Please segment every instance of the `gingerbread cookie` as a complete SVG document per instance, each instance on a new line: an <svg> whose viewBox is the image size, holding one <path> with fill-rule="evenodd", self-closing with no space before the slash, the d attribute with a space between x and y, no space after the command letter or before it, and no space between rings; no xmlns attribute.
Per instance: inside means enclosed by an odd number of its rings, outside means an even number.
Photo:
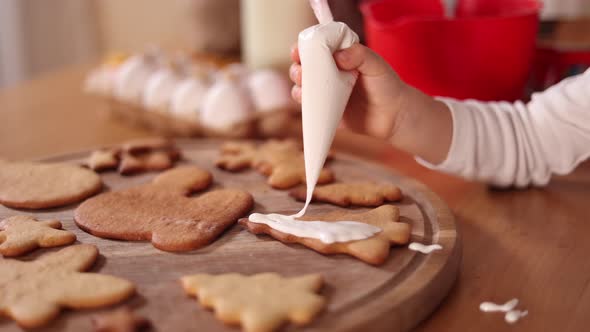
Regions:
<svg viewBox="0 0 590 332"><path fill-rule="evenodd" d="M190 295L197 296L200 303L207 308L213 308L218 319L228 324L241 324L245 332L268 332L279 328L286 320L300 326L307 324L322 310L325 304L324 298L316 294L322 286L323 280L319 274L304 275L299 277L285 278L275 273L264 273L248 276L232 273L214 276L203 274L182 277L181 281L184 289Z"/></svg>
<svg viewBox="0 0 590 332"><path fill-rule="evenodd" d="M8 207L16 208L39 209L56 207L78 202L99 192L102 187L102 182L99 176L92 171L75 165L52 163L14 162L0 162L0 203Z"/></svg>
<svg viewBox="0 0 590 332"><path fill-rule="evenodd" d="M96 171L102 171L117 168L119 173L125 175L149 171L159 171L171 168L180 157L180 153L172 141L162 138L146 138L144 139L138 139L126 142L119 147L94 151L84 163L84 165Z"/></svg>
<svg viewBox="0 0 590 332"><path fill-rule="evenodd" d="M390 202L400 200L402 196L401 190L396 186L392 184L378 184L370 182L351 182L349 183L335 183L316 187L313 194L313 201L325 202L344 207L352 205L371 207L379 206L386 202ZM306 200L306 187L300 187L291 191L290 195L298 200L302 201Z"/></svg>
<svg viewBox="0 0 590 332"><path fill-rule="evenodd" d="M13 319L20 325L26 328L40 327L47 324L57 316L62 308L78 309L93 308L108 306L122 301L130 297L135 291L133 284L126 280L112 276L95 273L82 273L93 265L98 255L98 251L95 246L82 244L67 247L59 251L46 254L35 260L25 262L12 259L6 259L0 260L0 288L2 292L0 299L0 312Z"/></svg>
<svg viewBox="0 0 590 332"><path fill-rule="evenodd" d="M399 208L389 205L385 205L366 212L339 211L322 215L304 217L299 219L303 222L313 220L329 222L342 221L354 221L374 225L382 230L378 233L365 239L342 242L325 243L318 239L312 238L300 237L278 231L265 224L257 223L242 218L239 223L255 234L267 234L284 243L299 243L323 254L347 254L355 257L370 264L377 265L384 263L389 255L390 246L394 244L401 245L409 243L411 228L409 224L399 222Z"/></svg>
<svg viewBox="0 0 590 332"><path fill-rule="evenodd" d="M38 248L46 248L66 245L75 242L76 238L75 234L68 231L61 230L62 225L58 220L38 221L34 218L29 216L15 216L5 219L0 222L0 253L4 256L19 256Z"/></svg>
<svg viewBox="0 0 590 332"><path fill-rule="evenodd" d="M123 143L121 147L124 151L131 153L136 153L152 151L165 150L176 150L174 142L170 140L164 138L158 137L152 137L150 138L142 138L130 140Z"/></svg>
<svg viewBox="0 0 590 332"><path fill-rule="evenodd" d="M250 142L231 142L227 143L222 146L221 155L217 162L217 167L230 171L239 171L248 168L254 168L262 174L268 177L268 182L273 188L280 189L288 189L305 182L305 169L303 153L300 144L294 141L290 140L279 141L275 140L270 140L258 146ZM324 168L321 172L320 176L318 180L318 184L328 183L333 181L333 174L330 169Z"/></svg>
<svg viewBox="0 0 590 332"><path fill-rule="evenodd" d="M119 152L115 149L100 149L102 150L97 150L92 153L85 162L84 165L95 171L101 171L118 168L119 161L118 156Z"/></svg>
<svg viewBox="0 0 590 332"><path fill-rule="evenodd" d="M203 194L198 197L187 197L190 193L202 190L208 187L212 180L211 174L207 171L196 167L186 166L172 169L164 172L155 178L151 183L136 187L102 194L83 203L75 210L75 222L81 228L98 237L126 240L150 240L155 247L168 251L187 251L207 245L215 239L226 229L247 213L253 207L253 197L245 191L230 189L217 190Z"/></svg>
<svg viewBox="0 0 590 332"><path fill-rule="evenodd" d="M95 332L134 332L143 330L149 326L150 322L145 318L136 314L132 310L127 307L123 307L112 311L98 315L93 316L92 320Z"/></svg>

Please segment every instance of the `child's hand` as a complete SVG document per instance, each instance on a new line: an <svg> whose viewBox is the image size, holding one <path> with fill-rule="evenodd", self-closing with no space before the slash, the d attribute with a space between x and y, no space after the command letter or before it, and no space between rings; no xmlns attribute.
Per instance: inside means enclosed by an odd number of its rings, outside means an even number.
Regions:
<svg viewBox="0 0 590 332"><path fill-rule="evenodd" d="M399 113L399 97L405 86L389 65L378 55L368 48L360 44L355 44L351 47L334 54L335 61L341 70L360 72L359 78L350 98L348 105L343 117L343 122L346 127L354 131L375 137L387 139L391 136ZM296 101L301 102L301 82L302 72L298 50L295 46L291 53L293 63L290 69L290 76L295 84L292 90L292 96Z"/></svg>
<svg viewBox="0 0 590 332"><path fill-rule="evenodd" d="M452 137L452 118L446 105L404 83L390 66L378 55L368 48L360 44L355 44L349 48L336 52L334 56L336 63L341 70L356 71L360 74L343 116L343 122L346 127L354 131L371 136L388 140L395 146L435 164L444 160L449 149ZM291 55L294 62L290 69L290 76L295 84L292 90L292 96L296 101L301 102L301 93L302 71L298 49L293 47Z"/></svg>

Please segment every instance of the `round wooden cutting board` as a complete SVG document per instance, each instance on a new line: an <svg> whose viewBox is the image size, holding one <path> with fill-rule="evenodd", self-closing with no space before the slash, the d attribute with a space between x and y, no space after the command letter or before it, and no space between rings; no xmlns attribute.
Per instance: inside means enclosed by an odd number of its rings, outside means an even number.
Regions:
<svg viewBox="0 0 590 332"><path fill-rule="evenodd" d="M320 273L324 276L325 286L320 293L328 298L327 308L312 324L301 329L307 331L407 331L424 319L435 309L450 290L459 270L461 251L460 239L451 212L439 198L423 185L413 180L399 176L384 168L344 155L337 155L330 164L338 180L367 180L396 183L406 196L403 201L394 203L400 208L402 221L412 224L412 240L426 244L439 243L444 249L426 255L409 250L406 246L393 248L385 264L375 267L346 255L323 256L300 245L286 245L267 236L256 236L236 225L223 234L217 241L201 249L183 253L171 253L160 251L147 242L129 242L101 239L79 230L73 221L73 211L77 205L43 211L17 211L0 206L0 219L19 214L31 214L40 219L56 218L62 221L65 229L75 232L79 242L95 244L102 254L92 270L129 279L137 285L138 294L127 303L140 313L151 320L157 331L238 331L236 327L229 327L216 320L211 312L202 308L195 299L184 294L179 282L181 276L199 273L217 273L235 272L247 274L266 272L277 272L286 276ZM179 142L186 163L195 164L211 171L214 176L214 188L235 187L249 191L255 198L255 212L297 212L303 205L288 196L287 192L270 189L263 176L252 170L238 173L229 173L215 168L214 162L218 154L219 141L196 140ZM102 310L65 311L49 326L38 331L92 331L90 318L93 313L106 311ZM125 188L149 181L155 174L147 174L123 177L113 171L101 174L108 190ZM48 161L79 162L89 155L88 151L49 159ZM0 320L0 331L21 331L14 323L4 318ZM325 204L313 204L310 212L325 212L342 208ZM54 249L36 251L22 259L29 260ZM284 330L298 330L291 325Z"/></svg>

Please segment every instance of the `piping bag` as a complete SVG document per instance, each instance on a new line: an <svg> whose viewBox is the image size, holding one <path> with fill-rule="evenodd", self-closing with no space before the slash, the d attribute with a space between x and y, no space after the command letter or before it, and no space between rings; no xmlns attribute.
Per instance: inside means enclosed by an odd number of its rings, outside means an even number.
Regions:
<svg viewBox="0 0 590 332"><path fill-rule="evenodd" d="M358 42L359 38L347 25L341 22L335 22L326 0L310 0L310 4L319 23L302 31L298 38L298 46L302 69L302 116L303 138L307 194L304 208L292 217L300 217L304 215L311 201L316 184L330 149L337 128L356 82L358 73L339 70L333 58L333 53L339 50L347 48Z"/></svg>

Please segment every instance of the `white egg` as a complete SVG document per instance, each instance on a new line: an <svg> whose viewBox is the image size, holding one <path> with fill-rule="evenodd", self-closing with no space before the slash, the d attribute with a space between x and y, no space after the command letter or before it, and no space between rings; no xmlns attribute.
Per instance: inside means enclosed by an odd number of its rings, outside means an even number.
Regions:
<svg viewBox="0 0 590 332"><path fill-rule="evenodd" d="M169 105L173 94L177 87L183 79L182 75L175 71L169 68L164 68L156 71L151 75L147 82L142 96L143 100L143 104L147 109L158 110L166 109Z"/></svg>
<svg viewBox="0 0 590 332"><path fill-rule="evenodd" d="M259 70L250 74L247 80L247 84L252 98L255 109L260 112L267 112L286 108L293 107L293 101L291 97L291 85L285 77L276 71L272 70Z"/></svg>
<svg viewBox="0 0 590 332"><path fill-rule="evenodd" d="M171 98L171 112L176 116L195 119L198 119L198 115L202 108L204 99L209 87L204 80L196 78L188 78L178 84Z"/></svg>
<svg viewBox="0 0 590 332"><path fill-rule="evenodd" d="M85 81L84 86L84 90L90 93L97 94L105 96L110 96L112 93L117 70L115 66L104 65L97 68L90 72Z"/></svg>
<svg viewBox="0 0 590 332"><path fill-rule="evenodd" d="M130 58L120 66L116 75L114 85L114 95L122 101L131 102L139 102L141 95L148 80L155 70L157 70L157 64L154 62L149 60L143 55L137 55Z"/></svg>
<svg viewBox="0 0 590 332"><path fill-rule="evenodd" d="M220 79L210 88L206 95L200 115L200 120L203 125L212 129L219 130L229 130L233 126L248 119L252 115L254 111L250 96L246 88L237 81L228 79Z"/></svg>

